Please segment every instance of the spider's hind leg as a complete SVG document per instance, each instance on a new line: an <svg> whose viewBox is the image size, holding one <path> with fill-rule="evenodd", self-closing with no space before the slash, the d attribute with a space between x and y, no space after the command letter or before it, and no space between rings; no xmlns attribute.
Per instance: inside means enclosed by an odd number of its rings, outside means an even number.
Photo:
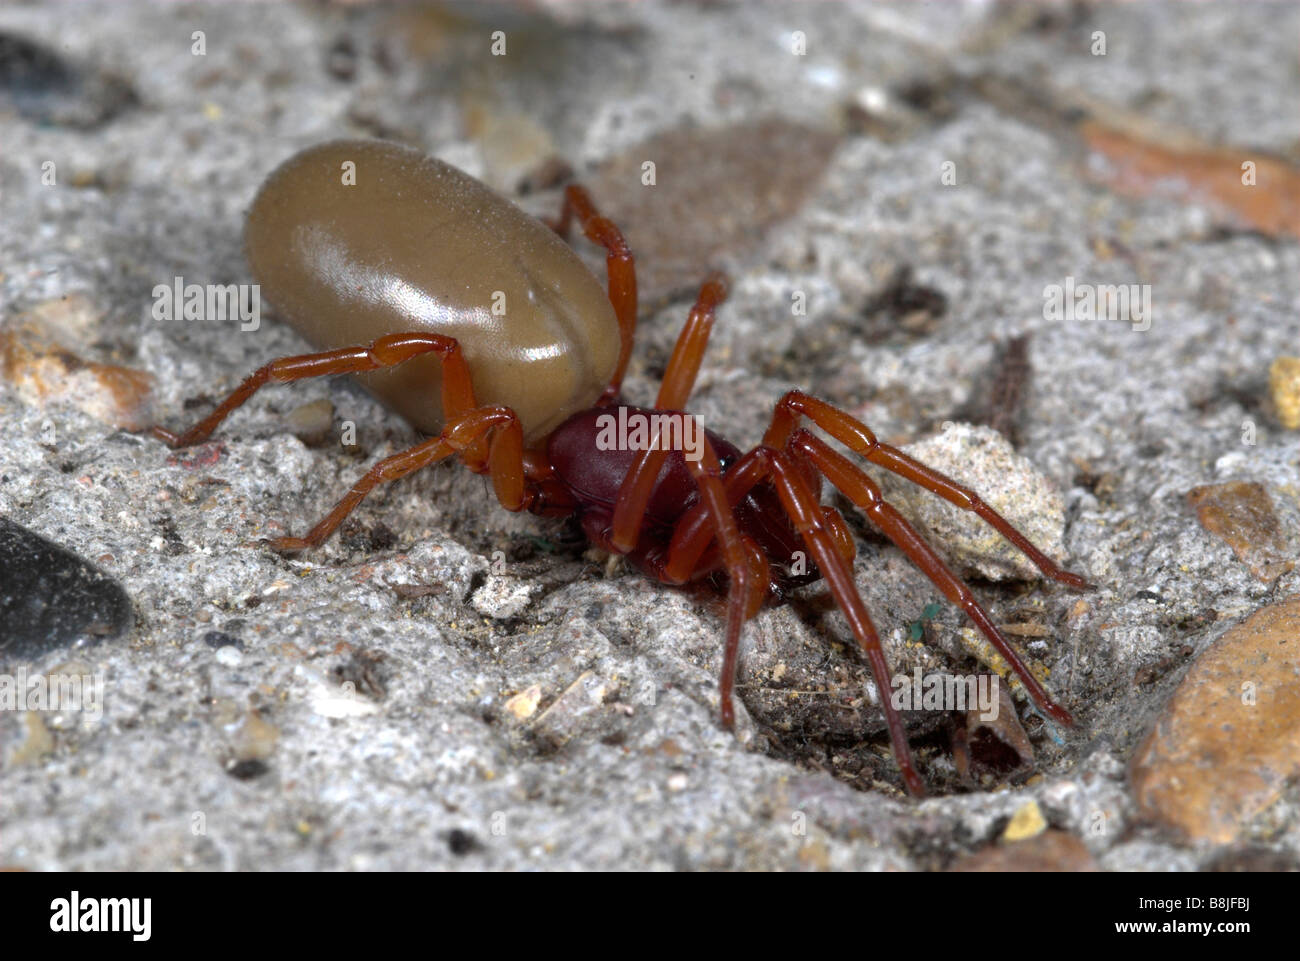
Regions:
<svg viewBox="0 0 1300 961"><path fill-rule="evenodd" d="M609 403L617 397L633 350L637 321L638 291L634 257L622 233L612 221L600 214L587 190L580 185L572 184L566 188L559 219L547 222L562 237L567 239L572 221L576 218L586 237L606 250L608 297L614 309L620 331L620 351L615 371L600 400L601 404Z"/></svg>
<svg viewBox="0 0 1300 961"><path fill-rule="evenodd" d="M272 383L284 383L321 376L362 373L396 366L421 355L432 353L439 355L442 365L442 400L444 414L449 422L477 407L468 367L458 342L453 338L437 334L399 333L379 338L369 344L280 358L264 365L249 376L205 418L180 435L157 425L152 428L151 434L176 449L205 441L231 413L246 402L262 387Z"/></svg>
<svg viewBox="0 0 1300 961"><path fill-rule="evenodd" d="M892 675L882 644L852 575L852 567L842 554L821 506L803 474L798 457L789 452L760 448L768 464L771 477L786 512L811 553L868 661L897 763L909 793L917 797L925 795L924 783L914 764L902 720L893 704Z"/></svg>
<svg viewBox="0 0 1300 961"><path fill-rule="evenodd" d="M281 552L294 552L318 546L326 540L369 493L376 486L399 479L487 440L489 444L488 465L498 499L506 509L516 511L528 509L536 496L536 490L526 483L522 451L522 431L515 411L505 407L482 407L468 413L447 426L438 437L431 438L376 463L305 537L283 537L270 540L268 545Z"/></svg>

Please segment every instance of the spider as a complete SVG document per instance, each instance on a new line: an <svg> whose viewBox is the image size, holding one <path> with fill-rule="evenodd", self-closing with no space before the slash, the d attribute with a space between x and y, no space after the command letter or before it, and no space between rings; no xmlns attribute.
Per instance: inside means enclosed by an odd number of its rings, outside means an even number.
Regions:
<svg viewBox="0 0 1300 961"><path fill-rule="evenodd" d="M1051 699L965 585L893 506L864 470L806 427L812 424L853 453L981 517L1028 557L1045 576L1074 588L1087 588L1085 579L1058 566L972 491L878 439L866 425L825 401L793 389L778 400L761 444L745 453L684 413L728 282L716 272L705 279L670 358L653 409L627 407L618 397L636 335L637 293L634 257L617 226L600 214L584 187L569 185L557 222L537 221L463 172L406 147L377 141L337 141L301 151L269 176L250 209L245 239L250 267L272 302L321 352L276 359L255 371L204 419L182 434L154 426L152 434L175 448L204 441L230 413L267 383L350 373L430 437L375 464L307 535L270 540L273 549L290 553L321 545L372 489L452 456L491 480L502 507L547 516L577 516L587 539L664 584L679 585L725 573L727 614L720 683L720 722L734 726L733 695L742 625L791 580L784 566L803 549L814 563L801 582L823 577L868 662L904 784L914 797L925 793L889 689L891 672L874 624L852 576L855 543L840 512L820 502L824 478L854 504L964 612L1009 664L1037 707L1050 718L1071 725L1071 714ZM585 236L606 250L607 293L565 242L575 219Z"/></svg>

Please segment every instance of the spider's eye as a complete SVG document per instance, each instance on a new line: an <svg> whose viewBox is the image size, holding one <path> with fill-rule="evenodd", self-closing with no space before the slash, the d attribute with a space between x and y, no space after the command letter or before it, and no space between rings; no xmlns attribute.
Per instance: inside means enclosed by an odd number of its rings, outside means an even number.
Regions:
<svg viewBox="0 0 1300 961"><path fill-rule="evenodd" d="M725 473L731 465L735 461L735 457L723 457L719 459L720 472Z"/></svg>

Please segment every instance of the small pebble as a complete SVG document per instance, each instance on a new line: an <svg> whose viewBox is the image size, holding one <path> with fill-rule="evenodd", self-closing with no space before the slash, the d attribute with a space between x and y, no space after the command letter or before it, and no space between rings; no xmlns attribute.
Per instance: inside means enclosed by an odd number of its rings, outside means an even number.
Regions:
<svg viewBox="0 0 1300 961"><path fill-rule="evenodd" d="M484 850L484 845L472 834L456 827L447 833L447 841L450 851L457 856L464 856Z"/></svg>
<svg viewBox="0 0 1300 961"><path fill-rule="evenodd" d="M124 637L133 625L132 603L121 586L81 557L7 519L0 516L0 653L30 660L61 646L97 642Z"/></svg>
<svg viewBox="0 0 1300 961"><path fill-rule="evenodd" d="M219 649L228 646L232 646L242 651L244 646L241 640L225 632L219 631L209 631L203 635L202 640L204 644L215 649Z"/></svg>
<svg viewBox="0 0 1300 961"><path fill-rule="evenodd" d="M242 662L243 656L239 648L233 645L225 645L220 647L216 650L215 657L218 663L228 667L238 667Z"/></svg>
<svg viewBox="0 0 1300 961"><path fill-rule="evenodd" d="M508 699L505 703L506 710L517 720L528 720L536 711L541 699L541 687L537 685L531 685L526 689Z"/></svg>
<svg viewBox="0 0 1300 961"><path fill-rule="evenodd" d="M266 760L272 755L279 736L279 730L265 719L256 711L249 710L235 734L233 748L235 758L241 761L256 760Z"/></svg>
<svg viewBox="0 0 1300 961"><path fill-rule="evenodd" d="M307 665L300 664L295 666L294 674L309 683L308 702L313 712L323 717L336 718L359 717L378 713L380 707L373 700L356 692L355 683L338 684L327 679L321 672Z"/></svg>
<svg viewBox="0 0 1300 961"><path fill-rule="evenodd" d="M70 297L49 301L17 317L0 331L0 373L13 384L20 398L36 407L64 402L101 421L126 430L142 430L154 422L152 399L153 376L143 371L86 360L73 350L71 345L84 342L84 333L98 324L98 312L82 298Z"/></svg>
<svg viewBox="0 0 1300 961"><path fill-rule="evenodd" d="M1025 840L1043 833L1047 828L1047 822L1036 800L1030 800L1015 812L1003 833L1002 840L1012 842Z"/></svg>
<svg viewBox="0 0 1300 961"><path fill-rule="evenodd" d="M251 780L267 773L270 769L265 762L257 759L235 761L227 766L226 771L229 775L239 780Z"/></svg>
<svg viewBox="0 0 1300 961"><path fill-rule="evenodd" d="M97 127L138 103L138 98L130 84L120 77L70 62L55 50L23 37L8 33L0 33L0 98L6 99L24 119L44 125L86 129Z"/></svg>
<svg viewBox="0 0 1300 961"><path fill-rule="evenodd" d="M309 447L322 446L332 438L334 423L334 406L329 399L321 399L298 406L287 417L290 431Z"/></svg>
<svg viewBox="0 0 1300 961"><path fill-rule="evenodd" d="M956 422L937 435L903 448L907 454L973 490L1049 557L1063 561L1064 501L1058 489L1025 458L1017 453L1002 435L991 428ZM982 519L901 478L876 471L887 499L918 529L931 546L955 566L959 576L978 576L991 580L1035 580L1042 575L1025 556Z"/></svg>
<svg viewBox="0 0 1300 961"><path fill-rule="evenodd" d="M554 746L559 746L572 738L595 716L604 702L610 688L609 682L604 678L590 671L585 671L533 722L532 732Z"/></svg>
<svg viewBox="0 0 1300 961"><path fill-rule="evenodd" d="M491 574L487 577L484 583L474 594L471 599L471 604L479 613L497 620L505 620L519 615L527 608L537 585L502 575Z"/></svg>
<svg viewBox="0 0 1300 961"><path fill-rule="evenodd" d="M26 737L13 752L9 759L9 763L14 766L36 763L54 750L54 739L39 712L26 710L23 714Z"/></svg>
<svg viewBox="0 0 1300 961"><path fill-rule="evenodd" d="M1300 357L1283 356L1275 359L1270 368L1270 393L1281 423L1288 429L1300 429Z"/></svg>
<svg viewBox="0 0 1300 961"><path fill-rule="evenodd" d="M1187 493L1188 503L1196 509L1197 517L1202 526L1222 539L1231 547L1237 558L1248 565L1255 576L1263 581L1270 582L1294 567L1294 560L1287 558L1287 547L1267 489L1259 483L1235 481L1221 484L1197 487Z"/></svg>

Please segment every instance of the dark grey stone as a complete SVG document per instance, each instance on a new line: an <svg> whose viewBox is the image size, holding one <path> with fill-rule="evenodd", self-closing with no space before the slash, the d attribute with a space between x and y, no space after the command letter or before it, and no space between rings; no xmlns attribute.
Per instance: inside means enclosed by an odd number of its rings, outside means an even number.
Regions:
<svg viewBox="0 0 1300 961"><path fill-rule="evenodd" d="M123 588L80 556L10 520L0 516L0 658L34 659L58 647L93 643L123 637L133 626L132 604Z"/></svg>

